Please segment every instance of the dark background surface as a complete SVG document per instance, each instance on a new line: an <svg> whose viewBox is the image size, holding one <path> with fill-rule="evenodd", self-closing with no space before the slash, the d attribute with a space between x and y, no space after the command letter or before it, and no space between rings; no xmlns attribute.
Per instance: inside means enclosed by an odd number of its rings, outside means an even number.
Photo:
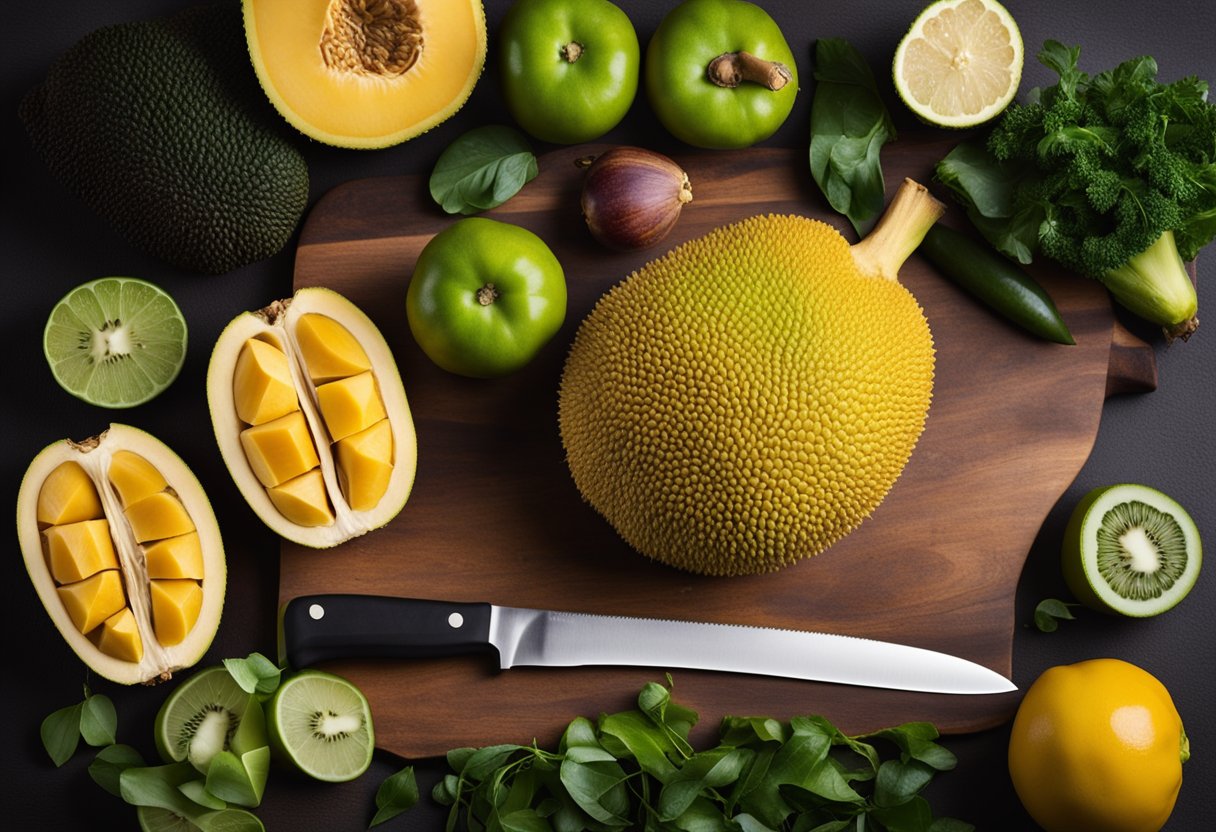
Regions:
<svg viewBox="0 0 1216 832"><path fill-rule="evenodd" d="M204 665L257 650L274 656L274 611L277 594L277 541L246 507L223 466L209 424L203 381L212 342L233 316L290 294L294 240L274 258L216 277L178 272L132 248L53 180L31 146L16 115L18 99L40 79L54 59L85 33L105 24L153 17L188 5L189 0L122 0L105 4L77 0L48 7L26 2L9 9L3 71L3 268L9 297L0 307L3 354L3 503L13 508L22 473L35 454L52 441L96 434L112 420L142 426L182 455L209 493L225 538L230 573L224 619ZM1216 770L1212 762L1216 728L1211 689L1216 669L1216 581L1207 573L1180 607L1154 620L1116 620L1085 611L1051 636L1030 626L1034 605L1045 596L1068 597L1055 554L1070 508L1091 487L1127 480L1153 485L1186 505L1207 541L1216 541L1216 455L1213 444L1215 332L1202 328L1188 343L1166 347L1150 326L1121 315L1130 329L1156 345L1161 387L1152 393L1109 400L1091 458L1047 519L1029 557L1018 593L1013 679L1023 690L1049 666L1104 656L1124 658L1152 672L1171 690L1194 750L1169 830L1205 830L1216 815ZM50 711L79 701L83 681L114 699L119 712L119 738L152 758L151 723L170 686L123 688L89 674L54 630L27 578L13 533L1 581L4 644L3 699L9 732L0 771L5 798L4 826L11 829L135 828L134 810L94 785L85 771L94 754L83 747L65 766L56 770L42 749L37 726ZM58 388L40 352L41 331L53 303L80 282L111 274L140 276L158 282L175 297L188 321L190 342L185 367L171 388L150 403L115 413L80 402ZM1164 81L1191 74L1216 82L1215 4L1202 0L1169 3L1010 0L1008 7L1021 27L1028 55L1021 91L1051 79L1032 56L1047 37L1082 45L1082 68L1097 72L1136 54L1155 55ZM818 37L846 37L870 59L901 131L923 130L893 96L887 67L898 40L922 6L921 0L856 0L836 3L765 2L796 54L803 86L791 117L769 145L805 147L811 97L811 46ZM311 203L340 182L367 176L426 173L449 141L475 125L509 120L499 95L495 33L509 2L489 0L490 50L487 68L468 104L454 118L416 140L380 151L341 150L298 139L311 168ZM935 810L989 829L1034 829L1013 793L1006 769L1007 725L983 733L946 738L959 767L935 781L928 794ZM323 785L275 768L259 813L268 829L351 830L367 828L379 782L407 762L378 751L370 772L349 785ZM661 129L641 96L626 119L606 140L640 144L671 152L682 148ZM380 829L442 829L443 813L428 796L443 767L433 761L416 762L423 799L417 808ZM622 0L644 45L670 4ZM1211 246L1198 258L1200 313L1215 302Z"/></svg>

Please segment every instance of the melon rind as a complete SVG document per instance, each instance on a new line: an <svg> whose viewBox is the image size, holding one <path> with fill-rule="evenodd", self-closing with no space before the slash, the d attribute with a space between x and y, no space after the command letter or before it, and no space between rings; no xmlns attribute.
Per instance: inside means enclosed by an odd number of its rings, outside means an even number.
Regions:
<svg viewBox="0 0 1216 832"><path fill-rule="evenodd" d="M57 441L43 449L29 465L21 483L17 504L17 529L27 574L53 623L80 660L103 677L120 684L151 683L167 680L177 671L197 664L209 649L220 623L226 590L226 560L217 519L200 483L182 459L159 439L144 431L124 424L112 424L92 442ZM127 599L139 625L145 655L139 663L123 661L103 653L88 637L77 631L58 594L44 555L37 519L37 501L43 483L54 468L67 461L77 461L90 476L100 496L120 556ZM114 453L120 450L133 451L153 463L182 502L198 532L204 560L203 603L196 623L183 641L169 648L157 644L151 625L146 569L126 523L119 500L105 473ZM132 577L142 578L142 586L134 588Z"/></svg>
<svg viewBox="0 0 1216 832"><path fill-rule="evenodd" d="M394 356L378 328L364 312L339 293L323 287L310 287L298 290L292 297L262 311L241 313L221 333L213 349L207 376L207 394L216 441L233 480L254 512L275 534L304 547L320 549L329 548L383 526L397 516L408 500L416 474L417 442L410 408ZM245 426L237 415L233 390L233 372L240 349L249 337L272 337L288 355L301 409L317 447L323 479L336 515L334 525L309 528L290 522L278 511L250 465L238 437ZM315 391L294 341L293 328L301 316L314 312L334 319L354 335L369 357L394 438L394 466L386 492L374 509L356 513L346 504L338 480L334 455L315 397Z"/></svg>

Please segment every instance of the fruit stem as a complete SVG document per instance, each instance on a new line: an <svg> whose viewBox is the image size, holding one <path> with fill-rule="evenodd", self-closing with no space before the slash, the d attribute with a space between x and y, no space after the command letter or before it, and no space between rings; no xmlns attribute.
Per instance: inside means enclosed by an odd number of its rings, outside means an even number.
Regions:
<svg viewBox="0 0 1216 832"><path fill-rule="evenodd" d="M926 187L906 177L891 202L873 230L863 239L851 247L853 257L860 271L867 276L898 281L898 271L908 257L919 245L928 231L944 212L946 206L930 194Z"/></svg>
<svg viewBox="0 0 1216 832"><path fill-rule="evenodd" d="M571 41L563 46L560 51L562 59L571 64L575 63L581 56L584 50L583 45L575 41Z"/></svg>
<svg viewBox="0 0 1216 832"><path fill-rule="evenodd" d="M498 292L493 283L487 283L476 292L476 299L479 305L484 306L488 306L494 303L499 296Z"/></svg>
<svg viewBox="0 0 1216 832"><path fill-rule="evenodd" d="M726 88L735 88L745 81L759 84L773 91L780 90L792 80L792 73L783 63L764 60L744 51L724 53L714 58L707 66L707 77L715 85Z"/></svg>

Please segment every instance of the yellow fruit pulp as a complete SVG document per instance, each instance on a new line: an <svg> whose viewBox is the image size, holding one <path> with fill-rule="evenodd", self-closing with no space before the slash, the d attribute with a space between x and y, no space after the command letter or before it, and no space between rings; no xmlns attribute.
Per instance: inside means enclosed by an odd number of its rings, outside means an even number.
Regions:
<svg viewBox="0 0 1216 832"><path fill-rule="evenodd" d="M276 108L296 129L322 142L345 147L384 148L415 136L446 119L464 104L481 73L486 49L485 23L481 0L244 0L245 22L250 55L261 85Z"/></svg>
<svg viewBox="0 0 1216 832"><path fill-rule="evenodd" d="M1009 769L1017 795L1034 820L1049 832L1155 832L1167 823L1182 784L1182 760L1190 755L1180 717L1169 694L1159 680L1137 666L1117 659L1097 659L1048 669L1030 686L1014 718L1008 754Z"/></svg>
<svg viewBox="0 0 1216 832"><path fill-rule="evenodd" d="M119 568L107 519L102 518L49 527L44 533L48 549L48 558L52 576L57 583L64 584L82 580L103 570Z"/></svg>
<svg viewBox="0 0 1216 832"><path fill-rule="evenodd" d="M176 645L185 639L197 620L203 601L202 587L197 581L184 579L180 580L152 580L149 585L152 608L152 619L157 641L166 646Z"/></svg>
<svg viewBox="0 0 1216 832"><path fill-rule="evenodd" d="M37 520L40 525L60 525L104 517L104 512L96 488L84 469L77 462L65 462L54 469L41 486L37 504Z"/></svg>
<svg viewBox="0 0 1216 832"><path fill-rule="evenodd" d="M385 411L372 373L367 372L325 384L316 388L317 401L332 441L336 442L362 430L385 418Z"/></svg>
<svg viewBox="0 0 1216 832"><path fill-rule="evenodd" d="M387 489L393 468L393 440L391 428L386 418L359 432L337 442L336 453L338 474L343 492L352 508L357 511L366 510L376 505Z"/></svg>
<svg viewBox="0 0 1216 832"><path fill-rule="evenodd" d="M298 347L311 380L318 385L372 370L371 363L364 349L347 329L330 317L316 313L309 313L301 316L297 322L294 331Z"/></svg>
<svg viewBox="0 0 1216 832"><path fill-rule="evenodd" d="M124 512L137 542L146 542L179 536L194 531L195 525L179 499L168 491L162 491L151 495L125 508Z"/></svg>
<svg viewBox="0 0 1216 832"><path fill-rule="evenodd" d="M108 618L123 609L126 605L121 573L116 569L103 571L83 580L58 587L58 593L73 623L81 634L87 634Z"/></svg>
<svg viewBox="0 0 1216 832"><path fill-rule="evenodd" d="M277 347L257 338L251 338L246 341L237 360L233 379L234 397L238 417L247 424L258 425L275 419L300 409L287 355Z"/></svg>
<svg viewBox="0 0 1216 832"><path fill-rule="evenodd" d="M108 478L119 496L121 503L125 507L166 489L167 483L159 471L144 458L130 451L120 450L113 454L107 474Z"/></svg>
<svg viewBox="0 0 1216 832"><path fill-rule="evenodd" d="M144 651L135 616L129 608L125 608L106 619L99 630L96 642L99 649L108 655L123 661L137 663L142 660Z"/></svg>
<svg viewBox="0 0 1216 832"><path fill-rule="evenodd" d="M327 526L332 524L335 518L329 503L323 477L320 468L314 468L277 486L268 488L267 492L275 506L289 521L305 527Z"/></svg>
<svg viewBox="0 0 1216 832"><path fill-rule="evenodd" d="M260 482L266 487L274 487L315 467L320 464L305 418L299 410L275 420L248 428L241 432L240 438L250 465Z"/></svg>
<svg viewBox="0 0 1216 832"><path fill-rule="evenodd" d="M200 580L204 578L204 562L201 541L197 532L196 531L159 540L144 546L144 553L148 578L189 578Z"/></svg>

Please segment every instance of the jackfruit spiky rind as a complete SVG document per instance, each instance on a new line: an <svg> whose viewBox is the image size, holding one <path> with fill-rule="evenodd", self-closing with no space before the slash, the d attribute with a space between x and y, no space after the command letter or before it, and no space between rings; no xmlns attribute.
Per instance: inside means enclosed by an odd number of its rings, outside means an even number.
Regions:
<svg viewBox="0 0 1216 832"><path fill-rule="evenodd" d="M247 57L240 6L229 3L190 7L172 17L106 26L83 37L53 64L44 80L21 101L20 114L32 142L54 176L133 245L177 267L213 275L277 254L289 240L307 203L309 183L306 162L265 100Z"/></svg>
<svg viewBox="0 0 1216 832"><path fill-rule="evenodd" d="M640 553L689 572L727 576L773 571L820 552L856 528L881 503L904 468L925 425L932 392L934 351L928 323L915 298L898 282L859 275L845 239L830 225L803 217L770 215L748 219L683 245L637 271L604 295L578 329L562 375L559 397L559 428L572 477L583 497Z"/></svg>

